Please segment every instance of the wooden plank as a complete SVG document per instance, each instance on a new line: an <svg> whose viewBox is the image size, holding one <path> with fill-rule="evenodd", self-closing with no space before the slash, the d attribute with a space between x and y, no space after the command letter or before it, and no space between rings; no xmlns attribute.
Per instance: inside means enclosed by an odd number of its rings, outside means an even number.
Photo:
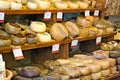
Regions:
<svg viewBox="0 0 120 80"><path fill-rule="evenodd" d="M70 12L68 13L79 12L84 12L86 10L94 11L95 10L104 11L105 9L106 8L98 9L100 8L95 8L91 9L87 8L89 9L68 9L62 10L56 9L42 10L0 10L0 12L5 12L5 14L43 14L45 12L49 11L53 13L57 13L59 11L66 13Z"/></svg>

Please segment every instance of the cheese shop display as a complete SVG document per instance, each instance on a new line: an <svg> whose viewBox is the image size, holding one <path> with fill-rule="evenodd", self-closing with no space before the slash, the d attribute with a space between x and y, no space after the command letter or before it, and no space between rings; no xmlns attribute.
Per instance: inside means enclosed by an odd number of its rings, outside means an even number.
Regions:
<svg viewBox="0 0 120 80"><path fill-rule="evenodd" d="M103 6L103 4L95 0L73 0L75 1L67 0L0 0L0 9L5 10L10 10L8 9L15 10L20 10L24 9L23 10L25 9L32 10L30 9L35 10L41 10L54 9L52 10L61 9L82 9L93 8L97 8L95 7L100 8L104 7Z"/></svg>

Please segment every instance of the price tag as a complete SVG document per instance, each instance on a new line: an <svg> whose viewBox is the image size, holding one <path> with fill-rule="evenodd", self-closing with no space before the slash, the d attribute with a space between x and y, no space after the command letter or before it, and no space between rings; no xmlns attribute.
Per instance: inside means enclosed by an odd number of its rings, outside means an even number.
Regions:
<svg viewBox="0 0 120 80"><path fill-rule="evenodd" d="M99 16L99 10L95 10L94 12L94 16Z"/></svg>
<svg viewBox="0 0 120 80"><path fill-rule="evenodd" d="M15 59L16 60L24 59L24 58L21 47L19 46L16 46L12 47L12 48Z"/></svg>
<svg viewBox="0 0 120 80"><path fill-rule="evenodd" d="M78 43L78 41L79 40L76 39L72 40L71 44L71 48L76 48Z"/></svg>
<svg viewBox="0 0 120 80"><path fill-rule="evenodd" d="M85 11L85 16L90 16L90 11L88 10Z"/></svg>
<svg viewBox="0 0 120 80"><path fill-rule="evenodd" d="M50 20L51 18L51 12L45 12L44 15L44 20Z"/></svg>
<svg viewBox="0 0 120 80"><path fill-rule="evenodd" d="M4 22L5 13L4 12L0 12L0 22Z"/></svg>
<svg viewBox="0 0 120 80"><path fill-rule="evenodd" d="M3 60L2 54L0 54L0 62L4 61Z"/></svg>
<svg viewBox="0 0 120 80"><path fill-rule="evenodd" d="M61 12L57 12L57 19L58 21L62 21L63 15L63 13Z"/></svg>
<svg viewBox="0 0 120 80"><path fill-rule="evenodd" d="M102 37L97 37L96 40L96 45L99 45L101 42Z"/></svg>
<svg viewBox="0 0 120 80"><path fill-rule="evenodd" d="M61 45L57 44L54 44L52 47L52 53L58 53L59 51L59 46Z"/></svg>

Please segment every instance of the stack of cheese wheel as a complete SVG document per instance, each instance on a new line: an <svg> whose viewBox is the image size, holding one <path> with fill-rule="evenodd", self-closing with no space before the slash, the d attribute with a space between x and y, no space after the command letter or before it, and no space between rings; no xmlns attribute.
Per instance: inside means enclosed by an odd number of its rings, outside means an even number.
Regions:
<svg viewBox="0 0 120 80"><path fill-rule="evenodd" d="M31 21L30 28L31 30L37 33L38 41L41 42L50 42L51 40L51 36L48 32L44 32L46 31L46 24L42 22L37 21L33 21L32 23Z"/></svg>
<svg viewBox="0 0 120 80"><path fill-rule="evenodd" d="M101 60L96 60L93 62L99 65L100 65L102 70L101 71L102 76L105 77L110 75L110 68L109 70L110 66L110 62L109 61Z"/></svg>
<svg viewBox="0 0 120 80"><path fill-rule="evenodd" d="M90 68L91 72L91 78L92 80L96 80L101 79L102 75L100 71L101 71L101 66L97 64L93 63L89 63L91 64L86 64L86 66L88 66ZM93 68L93 66L94 66L94 67Z"/></svg>
<svg viewBox="0 0 120 80"><path fill-rule="evenodd" d="M55 40L60 41L66 38L67 36L68 38L68 32L65 26L61 23L54 23L51 27L49 31L51 35Z"/></svg>

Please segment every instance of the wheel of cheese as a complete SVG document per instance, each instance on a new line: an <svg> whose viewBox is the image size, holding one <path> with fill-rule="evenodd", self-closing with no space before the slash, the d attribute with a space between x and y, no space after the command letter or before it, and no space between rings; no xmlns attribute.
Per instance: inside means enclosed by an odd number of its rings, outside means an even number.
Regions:
<svg viewBox="0 0 120 80"><path fill-rule="evenodd" d="M97 72L99 73L95 73L91 74L91 76L92 80L97 80L101 79L102 75L101 72Z"/></svg>
<svg viewBox="0 0 120 80"><path fill-rule="evenodd" d="M120 57L120 55L119 51L109 51L110 53L110 58L116 58Z"/></svg>
<svg viewBox="0 0 120 80"><path fill-rule="evenodd" d="M76 20L76 23L82 27L87 28L88 28L92 26L92 22L88 20L84 17L78 16Z"/></svg>
<svg viewBox="0 0 120 80"><path fill-rule="evenodd" d="M46 24L42 22L34 21L32 23L31 21L30 28L31 30L35 32L45 32L46 30Z"/></svg>
<svg viewBox="0 0 120 80"><path fill-rule="evenodd" d="M82 67L78 67L78 68L83 76L89 75L91 72L89 67L87 66L80 66Z"/></svg>
<svg viewBox="0 0 120 80"><path fill-rule="evenodd" d="M0 37L0 47L9 47L11 44L11 40L8 38L4 37Z"/></svg>
<svg viewBox="0 0 120 80"><path fill-rule="evenodd" d="M27 5L27 8L32 10L37 9L37 4L33 2L29 1L28 0L26 7Z"/></svg>
<svg viewBox="0 0 120 80"><path fill-rule="evenodd" d="M110 68L110 72L111 74L115 74L117 71L117 67L115 66L111 67Z"/></svg>
<svg viewBox="0 0 120 80"><path fill-rule="evenodd" d="M50 5L50 1L39 0L38 2L37 0L38 8L38 9L42 10L46 10L49 9Z"/></svg>
<svg viewBox="0 0 120 80"><path fill-rule="evenodd" d="M68 22L65 22L65 25L68 31L70 36L73 37L77 36L79 33L79 29L77 25L70 21L66 21Z"/></svg>
<svg viewBox="0 0 120 80"><path fill-rule="evenodd" d="M34 44L38 42L38 38L37 35L31 33L27 33L26 36L26 42L29 44Z"/></svg>
<svg viewBox="0 0 120 80"><path fill-rule="evenodd" d="M106 77L110 75L110 69L105 69L107 70L101 70L101 73L103 77Z"/></svg>
<svg viewBox="0 0 120 80"><path fill-rule="evenodd" d="M80 54L76 54L72 57L74 58L83 59L87 59L87 55Z"/></svg>
<svg viewBox="0 0 120 80"><path fill-rule="evenodd" d="M115 30L114 29L113 27L110 27L106 28L106 30L107 33L111 33Z"/></svg>
<svg viewBox="0 0 120 80"><path fill-rule="evenodd" d="M79 7L78 3L74 1L67 1L68 5L69 8L72 9L78 9Z"/></svg>
<svg viewBox="0 0 120 80"><path fill-rule="evenodd" d="M18 3L13 1L11 1L11 10L18 10L22 9L22 3Z"/></svg>
<svg viewBox="0 0 120 80"><path fill-rule="evenodd" d="M57 61L60 65L69 64L70 64L70 61L66 59L57 59Z"/></svg>
<svg viewBox="0 0 120 80"><path fill-rule="evenodd" d="M96 36L98 33L98 29L95 27L90 27L88 32L89 34L89 36Z"/></svg>
<svg viewBox="0 0 120 80"><path fill-rule="evenodd" d="M0 0L0 10L6 10L10 8L10 1L4 0Z"/></svg>
<svg viewBox="0 0 120 80"><path fill-rule="evenodd" d="M23 5L27 4L28 0L21 0L21 2Z"/></svg>
<svg viewBox="0 0 120 80"><path fill-rule="evenodd" d="M59 80L69 80L70 78L70 76L66 75L61 75L60 77L62 78Z"/></svg>
<svg viewBox="0 0 120 80"><path fill-rule="evenodd" d="M98 34L96 35L104 35L105 33L105 29L98 29Z"/></svg>
<svg viewBox="0 0 120 80"><path fill-rule="evenodd" d="M79 3L79 8L82 9L87 9L89 7L88 3L80 1L77 1L78 5Z"/></svg>
<svg viewBox="0 0 120 80"><path fill-rule="evenodd" d="M90 67L91 73L96 73L100 71L101 70L101 66L98 64L90 63L92 64L86 64L87 67L88 65L89 69ZM94 66L94 67L93 68L93 66Z"/></svg>
<svg viewBox="0 0 120 80"><path fill-rule="evenodd" d="M56 8L59 9L67 9L68 7L68 6L67 2L63 1L57 1L54 3Z"/></svg>
<svg viewBox="0 0 120 80"><path fill-rule="evenodd" d="M89 32L89 28L80 28L80 30L79 28L80 32L78 36L83 38L87 38L89 35L88 30Z"/></svg>
<svg viewBox="0 0 120 80"><path fill-rule="evenodd" d="M1 37L5 37L9 38L10 36L10 34L9 34L3 30L0 30L0 35Z"/></svg>
<svg viewBox="0 0 120 80"><path fill-rule="evenodd" d="M108 58L104 60L107 61L110 63L110 67L116 66L116 62L117 60L113 58Z"/></svg>
<svg viewBox="0 0 120 80"><path fill-rule="evenodd" d="M18 34L22 31L21 30L20 26L14 23L7 22L5 25L5 30L7 33L14 34Z"/></svg>
<svg viewBox="0 0 120 80"><path fill-rule="evenodd" d="M91 80L91 75L86 75L88 76L80 76L80 80Z"/></svg>
<svg viewBox="0 0 120 80"><path fill-rule="evenodd" d="M11 35L10 38L12 42L13 45L24 45L26 42L26 37L18 34L19 35Z"/></svg>
<svg viewBox="0 0 120 80"><path fill-rule="evenodd" d="M95 64L100 65L102 70L108 69L110 66L110 65L109 61L101 60L95 60L94 63L97 63Z"/></svg>
<svg viewBox="0 0 120 80"><path fill-rule="evenodd" d="M49 33L45 32L41 33L37 33L38 41L41 42L50 42L51 40L51 35Z"/></svg>
<svg viewBox="0 0 120 80"><path fill-rule="evenodd" d="M54 23L51 27L49 31L51 35L56 41L60 41L66 38L67 36L68 38L68 32L65 26L61 23Z"/></svg>

